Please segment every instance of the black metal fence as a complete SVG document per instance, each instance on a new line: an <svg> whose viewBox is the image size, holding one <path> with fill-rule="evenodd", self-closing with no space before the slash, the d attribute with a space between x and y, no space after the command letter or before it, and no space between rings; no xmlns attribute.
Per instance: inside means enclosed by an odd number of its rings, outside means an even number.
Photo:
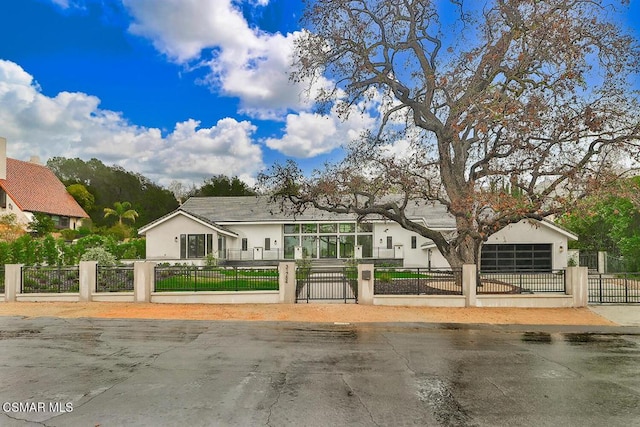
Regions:
<svg viewBox="0 0 640 427"><path fill-rule="evenodd" d="M279 276L277 268L232 268L185 266L156 266L155 271L155 292L186 291L190 292L209 291L234 291L279 290Z"/></svg>
<svg viewBox="0 0 640 427"><path fill-rule="evenodd" d="M129 292L134 290L134 266L102 266L98 265L96 269L96 292Z"/></svg>
<svg viewBox="0 0 640 427"><path fill-rule="evenodd" d="M511 294L534 293L566 293L566 277L565 270L554 270L550 272L526 272L504 273L487 273L481 272L479 275L479 280L477 284L477 294Z"/></svg>
<svg viewBox="0 0 640 427"><path fill-rule="evenodd" d="M588 279L588 299L589 303L640 303L640 273L634 273L596 274L589 274Z"/></svg>
<svg viewBox="0 0 640 427"><path fill-rule="evenodd" d="M344 300L345 303L349 301L357 302L358 290L358 275L357 268L351 267L341 267L323 268L316 267L312 268L298 268L296 275L297 284L296 289L296 302L304 301L308 302L314 300Z"/></svg>
<svg viewBox="0 0 640 427"><path fill-rule="evenodd" d="M79 266L54 267L44 266L22 266L21 283L21 293L74 293L79 292Z"/></svg>
<svg viewBox="0 0 640 427"><path fill-rule="evenodd" d="M0 266L0 294L4 294L5 290L5 268L2 264L2 266Z"/></svg>
<svg viewBox="0 0 640 427"><path fill-rule="evenodd" d="M374 294L379 295L463 295L462 284L462 269L445 269L439 270L415 268L395 268L389 269L379 268L375 270L374 287Z"/></svg>
<svg viewBox="0 0 640 427"><path fill-rule="evenodd" d="M599 271L598 252L584 252L580 251L578 256L579 260L579 266L588 267L589 270Z"/></svg>

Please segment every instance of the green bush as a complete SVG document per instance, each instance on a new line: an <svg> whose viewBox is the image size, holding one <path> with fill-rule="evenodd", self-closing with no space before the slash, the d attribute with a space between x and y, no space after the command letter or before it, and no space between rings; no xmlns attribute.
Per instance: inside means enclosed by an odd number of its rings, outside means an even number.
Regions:
<svg viewBox="0 0 640 427"><path fill-rule="evenodd" d="M79 232L75 230L69 229L65 229L60 231L61 236L62 236L65 241L71 241L75 239L79 234Z"/></svg>
<svg viewBox="0 0 640 427"><path fill-rule="evenodd" d="M81 261L97 261L98 265L107 266L113 266L117 264L116 257L104 248L100 247L94 247L87 250L81 257Z"/></svg>

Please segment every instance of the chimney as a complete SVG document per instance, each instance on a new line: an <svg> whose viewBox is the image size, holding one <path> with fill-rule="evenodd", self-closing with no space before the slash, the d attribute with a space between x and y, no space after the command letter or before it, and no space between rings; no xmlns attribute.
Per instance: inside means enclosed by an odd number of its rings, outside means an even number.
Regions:
<svg viewBox="0 0 640 427"><path fill-rule="evenodd" d="M38 156L31 156L29 162L34 164L41 165L40 157Z"/></svg>
<svg viewBox="0 0 640 427"><path fill-rule="evenodd" d="M6 166L7 161L6 150L6 139L2 137L0 137L0 179L6 179L7 169L7 164Z"/></svg>

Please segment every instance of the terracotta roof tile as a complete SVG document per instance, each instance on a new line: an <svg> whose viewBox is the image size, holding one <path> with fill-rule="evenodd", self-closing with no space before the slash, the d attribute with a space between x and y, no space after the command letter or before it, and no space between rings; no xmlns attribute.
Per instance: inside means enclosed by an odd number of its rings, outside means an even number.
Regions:
<svg viewBox="0 0 640 427"><path fill-rule="evenodd" d="M44 166L33 163L7 158L7 180L0 179L0 185L22 211L37 212L81 218L88 218L87 214L67 191L65 187L50 169Z"/></svg>

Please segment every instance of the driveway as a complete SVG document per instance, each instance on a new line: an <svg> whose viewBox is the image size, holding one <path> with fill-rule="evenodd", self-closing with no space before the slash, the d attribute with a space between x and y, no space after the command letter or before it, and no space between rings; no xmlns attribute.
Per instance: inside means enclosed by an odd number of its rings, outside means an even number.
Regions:
<svg viewBox="0 0 640 427"><path fill-rule="evenodd" d="M278 322L246 322L34 318L0 317L0 426L46 425L51 426L173 425L356 426L402 425L465 426L519 425L524 426L636 426L640 415L640 336L610 327L614 333L587 333L576 327L443 326L418 323L390 324L349 324ZM14 410L31 403L34 411L22 412Z"/></svg>

